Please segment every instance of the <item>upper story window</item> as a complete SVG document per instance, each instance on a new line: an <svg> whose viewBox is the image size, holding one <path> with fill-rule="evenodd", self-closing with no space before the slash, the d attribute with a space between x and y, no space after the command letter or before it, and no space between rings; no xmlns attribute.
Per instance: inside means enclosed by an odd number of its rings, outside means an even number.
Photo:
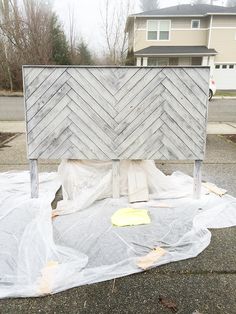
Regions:
<svg viewBox="0 0 236 314"><path fill-rule="evenodd" d="M191 23L191 28L196 29L200 28L200 20L192 20Z"/></svg>
<svg viewBox="0 0 236 314"><path fill-rule="evenodd" d="M148 20L147 23L147 39L150 40L169 40L170 36L170 20Z"/></svg>

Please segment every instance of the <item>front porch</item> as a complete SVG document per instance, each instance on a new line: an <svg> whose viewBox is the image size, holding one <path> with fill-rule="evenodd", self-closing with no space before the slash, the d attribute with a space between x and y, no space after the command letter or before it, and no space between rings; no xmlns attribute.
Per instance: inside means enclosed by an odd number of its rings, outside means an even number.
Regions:
<svg viewBox="0 0 236 314"><path fill-rule="evenodd" d="M202 66L210 66L213 71L214 65L214 59L217 52L213 49L209 49L204 46L151 46L135 52L136 62L136 66Z"/></svg>

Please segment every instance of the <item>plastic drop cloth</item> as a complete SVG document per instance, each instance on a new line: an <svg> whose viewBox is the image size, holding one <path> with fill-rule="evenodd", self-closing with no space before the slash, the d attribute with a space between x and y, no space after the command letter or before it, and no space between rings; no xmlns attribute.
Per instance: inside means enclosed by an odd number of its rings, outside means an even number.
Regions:
<svg viewBox="0 0 236 314"><path fill-rule="evenodd" d="M38 199L30 199L29 172L9 172L0 174L0 297L38 296L58 292L73 287L120 277L141 271L139 260L157 248L165 251L151 267L196 256L210 244L211 232L206 228L220 228L236 225L236 199L228 195L220 197L204 189L201 200L192 200L192 178L180 172L174 173L170 176L166 176L156 168L153 162L145 161L138 164L146 173L151 199L144 207L149 210L151 223L147 225L116 227L111 225L111 215L120 208L129 207L127 195L127 173L132 164L125 161L121 163L121 191L122 197L118 199L111 199L111 162L97 162L63 161L59 168L58 173L40 173L40 190ZM62 184L64 200L58 203L56 211L59 216L52 219L51 203L57 190ZM155 202L164 203L173 207L159 208L154 206ZM143 203L136 207L144 208Z"/></svg>

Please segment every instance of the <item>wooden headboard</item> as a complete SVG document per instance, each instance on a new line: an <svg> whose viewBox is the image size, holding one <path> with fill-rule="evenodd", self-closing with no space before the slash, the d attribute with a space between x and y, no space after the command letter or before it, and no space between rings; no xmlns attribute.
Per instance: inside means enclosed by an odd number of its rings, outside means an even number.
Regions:
<svg viewBox="0 0 236 314"><path fill-rule="evenodd" d="M85 159L108 160L134 159L189 160L202 160L204 157L206 137L207 110L209 87L209 67L121 67L49 66L23 66L23 70L26 124L27 128L28 158L34 161L38 159Z"/></svg>

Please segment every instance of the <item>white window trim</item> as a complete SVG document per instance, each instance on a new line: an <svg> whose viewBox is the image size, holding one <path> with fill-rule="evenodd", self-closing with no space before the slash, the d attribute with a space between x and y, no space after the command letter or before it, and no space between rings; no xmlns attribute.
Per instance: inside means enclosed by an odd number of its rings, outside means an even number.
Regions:
<svg viewBox="0 0 236 314"><path fill-rule="evenodd" d="M166 20L168 19L163 20L161 19L162 20L152 19L147 19L146 24L146 40L149 41L162 41L160 42L170 41L171 35L171 20ZM153 40L154 39L148 39L148 21L153 21L158 22L158 28L157 35L157 39ZM170 26L169 27L169 39L164 39L166 40L160 39L159 40L160 34L160 21L166 21L166 22L168 21Z"/></svg>
<svg viewBox="0 0 236 314"><path fill-rule="evenodd" d="M196 30L200 29L201 25L201 20L199 19L192 19L191 22L191 28L192 30ZM193 22L195 22L195 21L199 22L199 24L198 28L193 28Z"/></svg>

